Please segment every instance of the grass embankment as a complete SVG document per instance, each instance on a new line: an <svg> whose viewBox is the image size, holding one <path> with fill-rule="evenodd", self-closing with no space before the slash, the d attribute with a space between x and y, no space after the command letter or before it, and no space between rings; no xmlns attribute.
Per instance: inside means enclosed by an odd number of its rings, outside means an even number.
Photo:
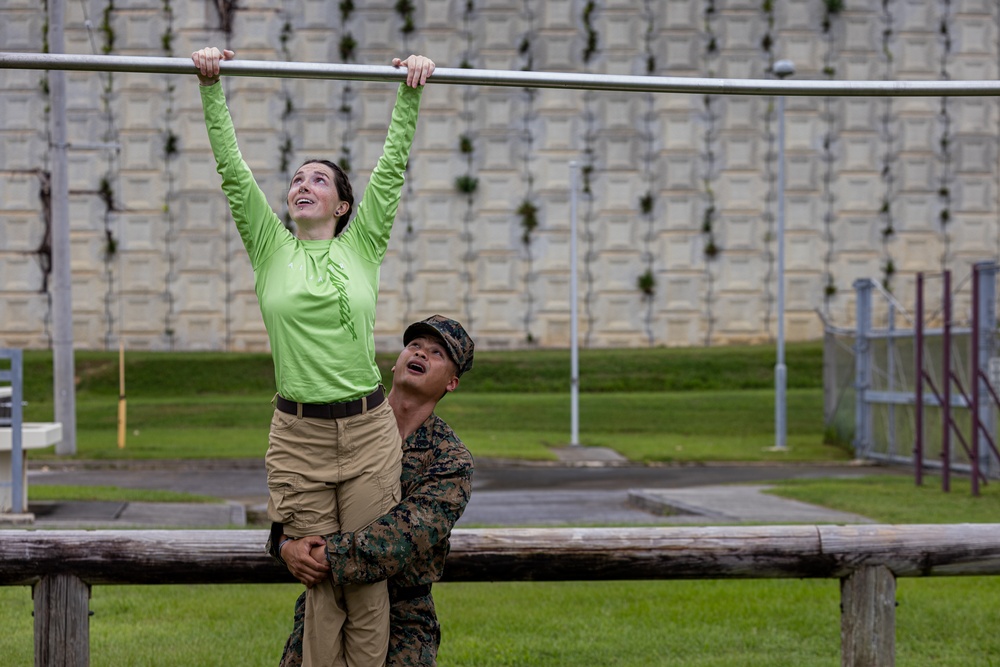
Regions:
<svg viewBox="0 0 1000 667"><path fill-rule="evenodd" d="M588 350L581 351L580 429L582 445L608 446L637 461L745 460L819 460L847 458L847 451L822 444L821 346L815 342L788 346L789 388L789 452L765 452L773 442L773 348L765 346L684 349ZM264 453L273 393L273 369L269 355L253 354L132 352L126 358L128 424L126 448L117 448L118 359L116 353L77 352L77 449L79 458L204 458L259 457ZM459 391L442 401L438 412L451 424L477 457L552 459L550 447L564 445L569 440L569 351L533 350L477 352L474 370L464 377ZM44 421L52 419L51 355L30 351L25 358L26 419ZM388 387L394 355L379 355L378 362ZM53 455L33 452L33 458Z"/></svg>
<svg viewBox="0 0 1000 667"><path fill-rule="evenodd" d="M31 501L92 501L115 502L201 503L218 503L220 498L196 494L163 490L126 488L111 486L75 486L37 484L30 486Z"/></svg>

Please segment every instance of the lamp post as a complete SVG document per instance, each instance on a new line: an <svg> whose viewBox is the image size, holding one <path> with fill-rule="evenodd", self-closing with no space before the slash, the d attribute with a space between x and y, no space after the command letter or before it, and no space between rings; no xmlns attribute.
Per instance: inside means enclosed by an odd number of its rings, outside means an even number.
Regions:
<svg viewBox="0 0 1000 667"><path fill-rule="evenodd" d="M72 287L69 208L69 184L67 152L66 88L64 71L54 71L49 74L51 98L51 197L52 301L54 417L62 426L62 440L56 444L56 453L60 455L72 455L76 453L75 375L72 310ZM49 49L58 55L64 51L64 24L65 0L53 0L49 5Z"/></svg>
<svg viewBox="0 0 1000 667"><path fill-rule="evenodd" d="M577 246L578 242L577 209L579 163L574 160L569 162L570 178L570 223L571 227L570 242L570 288L571 366L571 427L570 446L579 446L579 369L578 346L578 253Z"/></svg>
<svg viewBox="0 0 1000 667"><path fill-rule="evenodd" d="M785 337L784 325L785 321L785 168L785 95L779 95L777 100L778 110L778 189L777 222L778 265L777 276L778 324L777 341L777 360L775 368L775 450L784 451L787 447L787 415L786 392ZM781 80L795 73L794 64L789 60L779 60L772 65L772 73Z"/></svg>

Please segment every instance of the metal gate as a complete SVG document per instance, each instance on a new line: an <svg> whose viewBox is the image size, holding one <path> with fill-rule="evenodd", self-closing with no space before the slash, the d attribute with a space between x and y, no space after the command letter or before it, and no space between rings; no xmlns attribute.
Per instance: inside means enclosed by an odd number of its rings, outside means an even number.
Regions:
<svg viewBox="0 0 1000 667"><path fill-rule="evenodd" d="M995 380L997 374L996 284L997 264L991 262L974 265L967 290L964 282L953 288L950 272L929 276L917 274L916 305L912 315L874 279L856 280L856 326L852 331L827 325L824 356L825 418L829 436L851 442L857 458L913 465L918 484L925 468L941 469L943 487L947 490L952 469L971 474L972 492L978 494L978 484L990 477L1000 477L1000 456L996 444L996 419L1000 401ZM926 309L926 282L937 280L941 283L940 306ZM956 293L968 298L967 321L959 321L955 314Z"/></svg>

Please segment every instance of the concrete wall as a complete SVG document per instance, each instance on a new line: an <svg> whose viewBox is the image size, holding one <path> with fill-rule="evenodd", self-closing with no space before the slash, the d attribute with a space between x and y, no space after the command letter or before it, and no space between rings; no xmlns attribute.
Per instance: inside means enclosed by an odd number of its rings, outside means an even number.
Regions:
<svg viewBox="0 0 1000 667"><path fill-rule="evenodd" d="M482 347L565 346L569 341L569 161L586 165L588 190L579 200L581 336L591 346L685 345L768 340L776 332L776 116L772 99L448 86L427 88L404 201L383 270L377 334L381 347L393 347L406 323L438 311L465 321ZM335 3L316 0L240 1L229 35L222 32L215 2L197 0L117 0L109 13L105 2L66 3L66 51L100 54L112 34L115 55L183 57L204 44L230 44L242 59L341 61L340 46L348 33L357 41L353 62L384 65L395 55L424 52L446 67L629 74L765 78L774 59L793 59L802 79L997 79L999 9L989 0L892 0L886 3L851 3L824 26L821 0L776 0L772 15L756 0L557 0L525 2L425 0L417 6L408 36L393 2L362 2L345 20ZM265 350L267 346L245 254L230 221L205 135L195 77L67 72L75 345L82 348L115 347L121 335L130 348ZM787 99L787 333L790 340L819 337L823 316L845 326L853 317L852 281L862 276L887 280L903 304L912 303L913 274L949 268L964 276L971 262L998 257L998 116L995 98L796 98ZM243 152L275 207L281 207L289 174L307 157L348 158L359 194L379 153L394 93L393 84L231 78L226 85ZM42 191L48 167L47 103L43 72L1 70L0 80L0 346L41 347L50 343L50 305L46 290L46 210ZM0 6L0 44L8 51L42 51L45 15L33 0L12 0ZM519 208L527 198L537 209L538 224L526 246ZM475 193L458 192L457 177L477 178ZM637 283L648 270L653 279L649 295ZM596 36L596 51L585 57L589 36ZM460 150L462 135L471 139L472 153Z"/></svg>

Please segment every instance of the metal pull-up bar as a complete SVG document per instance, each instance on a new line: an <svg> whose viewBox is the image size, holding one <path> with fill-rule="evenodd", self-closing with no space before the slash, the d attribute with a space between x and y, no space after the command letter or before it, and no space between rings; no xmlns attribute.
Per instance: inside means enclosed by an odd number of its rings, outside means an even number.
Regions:
<svg viewBox="0 0 1000 667"><path fill-rule="evenodd" d="M445 68L437 68L433 75L433 82L446 84L615 91L736 95L845 96L856 97L1000 96L1000 80L962 81L838 81L672 77ZM182 58L19 53L2 52L0 56L0 69L24 69L189 74L197 72L189 58ZM383 81L397 81L405 78L405 71L388 66L243 60L221 62L221 73L228 76Z"/></svg>

